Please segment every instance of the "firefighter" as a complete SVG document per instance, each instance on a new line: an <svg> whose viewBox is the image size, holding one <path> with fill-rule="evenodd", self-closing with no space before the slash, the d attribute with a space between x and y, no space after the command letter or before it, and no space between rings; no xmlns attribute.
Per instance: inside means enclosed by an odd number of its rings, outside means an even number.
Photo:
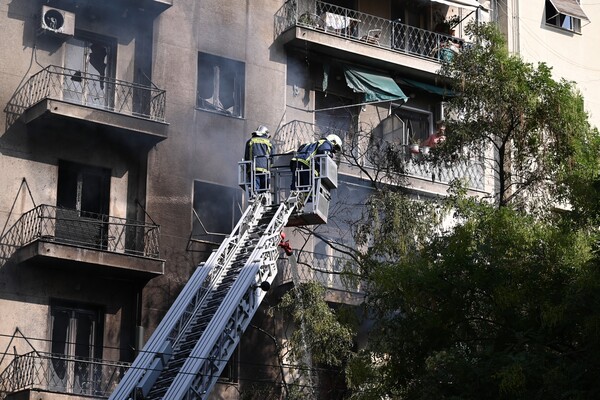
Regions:
<svg viewBox="0 0 600 400"><path fill-rule="evenodd" d="M245 161L251 161L251 167L255 173L254 190L257 192L265 191L268 187L268 179L270 159L273 147L268 135L269 131L267 127L261 124L252 134L252 137L246 142L244 158ZM248 169L247 172L250 177L251 174L251 169Z"/></svg>
<svg viewBox="0 0 600 400"><path fill-rule="evenodd" d="M301 145L298 149L295 155L290 162L290 167L292 174L292 179L291 190L296 190L296 170L302 170L299 172L300 186L305 186L309 185L310 179L309 171L312 158L316 155L329 154L330 156L342 150L342 140L338 135L330 134L323 138L318 140L318 141ZM316 161L315 166L315 174L318 174L319 168L320 167Z"/></svg>

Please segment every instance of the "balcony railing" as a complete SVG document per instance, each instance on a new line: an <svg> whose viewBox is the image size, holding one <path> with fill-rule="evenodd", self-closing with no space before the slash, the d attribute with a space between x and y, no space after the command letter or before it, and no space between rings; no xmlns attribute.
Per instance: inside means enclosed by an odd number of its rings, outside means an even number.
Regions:
<svg viewBox="0 0 600 400"><path fill-rule="evenodd" d="M24 390L39 390L78 395L85 395L106 398L114 391L130 364L126 363L87 358L73 357L63 355L37 352L32 352L22 355L16 356L0 375L0 400L4 399L11 393Z"/></svg>
<svg viewBox="0 0 600 400"><path fill-rule="evenodd" d="M50 99L59 100L74 104L91 107L150 120L164 122L165 116L166 92L160 89L66 68L55 66L48 66L31 77L15 92L5 108L9 125L10 125L29 108L44 99Z"/></svg>
<svg viewBox="0 0 600 400"><path fill-rule="evenodd" d="M159 225L135 221L106 215L61 208L47 205L40 205L22 215L0 238L0 265L4 264L16 250L36 240L43 240L57 243L68 244L80 247L159 259Z"/></svg>
<svg viewBox="0 0 600 400"><path fill-rule="evenodd" d="M325 288L333 290L346 292L354 294L359 294L363 291L360 283L349 277L346 273L350 271L351 261L347 258L336 256L330 256L306 251L302 251L298 253L297 268L284 268L281 278L282 282L293 282L302 283L312 281L316 281L322 284Z"/></svg>
<svg viewBox="0 0 600 400"><path fill-rule="evenodd" d="M424 179L438 183L447 184L457 179L465 181L468 188L478 190L485 190L485 169L483 160L477 159L462 161L446 166L434 166L420 155L416 156L410 154L407 135L392 145L406 153L405 170L406 176ZM372 135L372 132L365 135L352 135L341 129L325 127L305 122L295 120L284 125L274 134L273 141L281 152L294 151L300 144L312 141L332 133L336 134L344 140L345 146L344 152L352 155L354 160L351 164L357 162L361 167L372 168L378 167L368 164L368 152L361 149L361 144L357 143L363 137ZM346 163L344 155L340 162Z"/></svg>
<svg viewBox="0 0 600 400"><path fill-rule="evenodd" d="M272 139L279 153L285 153L291 151L295 151L302 144L313 141L331 134L335 134L342 138L347 137L347 132L341 129L330 127L322 126L301 121L295 120L286 124L277 130Z"/></svg>
<svg viewBox="0 0 600 400"><path fill-rule="evenodd" d="M462 39L436 32L429 31L405 24L395 20L390 20L323 2L311 0L288 0L278 11L275 16L275 36L277 37L290 28L296 26L307 28L371 45L388 49L393 51L436 61L449 60L465 43Z"/></svg>

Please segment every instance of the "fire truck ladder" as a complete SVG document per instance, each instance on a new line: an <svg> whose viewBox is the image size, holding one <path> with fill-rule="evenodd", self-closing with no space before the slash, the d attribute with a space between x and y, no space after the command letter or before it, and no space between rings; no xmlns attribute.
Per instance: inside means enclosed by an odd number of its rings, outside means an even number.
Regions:
<svg viewBox="0 0 600 400"><path fill-rule="evenodd" d="M280 234L297 205L297 193L293 192L286 200L275 206L269 205L269 194L260 194L248 207L231 233L205 263L200 264L143 349L108 400L156 400L160 399L179 400L205 399L220 375L265 295L277 272L278 245L280 241Z"/></svg>

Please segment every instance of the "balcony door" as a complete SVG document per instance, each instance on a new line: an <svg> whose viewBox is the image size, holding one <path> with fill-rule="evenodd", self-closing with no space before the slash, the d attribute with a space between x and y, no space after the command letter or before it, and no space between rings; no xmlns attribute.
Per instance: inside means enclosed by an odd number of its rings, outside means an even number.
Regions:
<svg viewBox="0 0 600 400"><path fill-rule="evenodd" d="M115 54L115 46L109 40L81 37L76 36L68 40L65 45L65 56L64 60L65 74L63 81L63 100L83 105L112 109L114 87L113 86Z"/></svg>
<svg viewBox="0 0 600 400"><path fill-rule="evenodd" d="M84 305L62 302L52 302L51 307L51 350L52 354L49 381L51 388L68 393L87 394L93 394L98 375L102 371L89 359L96 358L101 358L102 338L102 313L98 309Z"/></svg>
<svg viewBox="0 0 600 400"><path fill-rule="evenodd" d="M108 240L107 232L111 173L109 169L91 166L60 160L58 181L56 223L56 239L77 245L102 249L106 249Z"/></svg>

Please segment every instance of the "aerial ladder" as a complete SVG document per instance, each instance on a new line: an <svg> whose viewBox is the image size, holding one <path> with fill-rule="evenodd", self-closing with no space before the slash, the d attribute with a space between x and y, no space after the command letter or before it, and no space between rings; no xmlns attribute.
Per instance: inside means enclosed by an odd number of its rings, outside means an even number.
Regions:
<svg viewBox="0 0 600 400"><path fill-rule="evenodd" d="M251 200L231 233L209 257L207 261L199 265L121 381L108 400L179 400L206 399L223 370L276 276L281 234L285 226L293 226L326 223L331 190L337 188L337 165L328 155L319 155L311 160L310 179L306 185L290 190L291 174L289 163L292 153L270 157L271 167L267 177L268 187L264 192L257 191L254 185L256 173L252 167L254 161L239 162L239 183Z"/></svg>

